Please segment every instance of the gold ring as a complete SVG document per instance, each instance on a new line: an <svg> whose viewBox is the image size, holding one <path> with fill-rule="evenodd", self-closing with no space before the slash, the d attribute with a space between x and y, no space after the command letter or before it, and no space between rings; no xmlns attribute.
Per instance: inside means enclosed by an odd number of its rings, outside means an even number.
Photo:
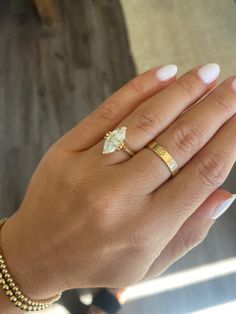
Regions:
<svg viewBox="0 0 236 314"><path fill-rule="evenodd" d="M146 146L149 148L155 153L163 160L170 170L172 175L173 176L174 176L178 173L179 169L179 167L177 163L168 152L165 148L158 144L158 143L154 141L150 143Z"/></svg>
<svg viewBox="0 0 236 314"><path fill-rule="evenodd" d="M103 148L103 154L109 154L122 149L127 152L130 156L134 156L135 154L130 148L129 149L125 143L127 127L121 127L109 132L108 132L104 138L105 138L105 140Z"/></svg>

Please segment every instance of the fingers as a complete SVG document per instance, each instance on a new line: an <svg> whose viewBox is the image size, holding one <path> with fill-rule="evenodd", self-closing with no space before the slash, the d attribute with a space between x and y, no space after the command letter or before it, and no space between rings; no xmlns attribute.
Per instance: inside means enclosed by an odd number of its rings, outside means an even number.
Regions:
<svg viewBox="0 0 236 314"><path fill-rule="evenodd" d="M215 64L209 64L202 67L197 67L184 75L171 85L164 90L145 101L143 104L138 107L129 115L125 119L121 121L118 127L127 126L127 134L126 145L132 150L136 152L143 148L145 146L172 123L183 111L208 92L215 85L219 72L219 66ZM127 154L122 151L119 152L121 153L111 156L115 164L117 160L121 161L130 158ZM209 76L211 76L211 80L209 80Z"/></svg>
<svg viewBox="0 0 236 314"><path fill-rule="evenodd" d="M221 213L223 208L222 203L227 199L225 210L227 209L230 203L227 201L231 198L232 194L222 189L219 189L211 194L208 198L197 210L182 226L175 236L168 244L158 257L153 263L149 270L143 279L144 280L148 279L161 274L163 272L172 264L183 256L204 240L215 221L212 217L217 209L217 208L221 208Z"/></svg>
<svg viewBox="0 0 236 314"><path fill-rule="evenodd" d="M164 66L160 68L155 68L136 77L130 81L106 100L94 111L61 138L57 143L64 146L66 150L75 151L84 150L89 148L94 145L104 137L107 132L111 130L123 119L144 101L160 91L175 80L177 69L173 64L168 66ZM159 77L156 74L158 70L163 74Z"/></svg>
<svg viewBox="0 0 236 314"><path fill-rule="evenodd" d="M232 82L234 82L234 77L227 80L201 101L176 120L170 127L156 138L157 143L165 147L167 150L177 162L180 168L184 166L214 135L220 127L236 113L236 93L232 86ZM147 189L147 193L153 191L166 181L171 175L171 174L165 163L153 152L150 149L146 148L142 150L127 162L132 170L129 174L131 180L135 177L136 181L140 176L140 188L142 179L146 177L149 183L145 186ZM147 178L148 174L151 176Z"/></svg>
<svg viewBox="0 0 236 314"><path fill-rule="evenodd" d="M150 213L151 221L149 227L153 226L153 231L157 227L157 223L161 220L163 224L168 226L168 231L165 237L171 239L173 235L177 232L180 227L192 214L207 198L212 193L223 184L230 172L236 160L236 147L235 143L236 133L236 115L234 115L217 133L211 141L177 174L177 176L167 182L153 193L152 204L153 208ZM154 223L153 215L158 215L158 222ZM158 202L160 210L157 213L156 206ZM165 207L165 211L160 209Z"/></svg>

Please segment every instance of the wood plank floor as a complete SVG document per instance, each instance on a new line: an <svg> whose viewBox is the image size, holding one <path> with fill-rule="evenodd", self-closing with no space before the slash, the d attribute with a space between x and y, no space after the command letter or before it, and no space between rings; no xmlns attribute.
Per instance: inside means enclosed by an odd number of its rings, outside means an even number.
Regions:
<svg viewBox="0 0 236 314"><path fill-rule="evenodd" d="M55 1L58 6L62 17L63 29L60 33L46 27L42 27L34 9L32 0L1 0L0 5L0 170L0 217L8 216L15 212L21 203L29 180L36 166L44 153L53 142L82 119L111 94L130 79L137 74L131 57L124 19L119 1L101 0L59 0ZM82 306L79 305L77 295L73 292L63 294L62 302L66 304L72 313L82 312Z"/></svg>
<svg viewBox="0 0 236 314"><path fill-rule="evenodd" d="M30 177L43 154L54 141L72 127L115 90L136 74L136 70L140 72L158 64L177 63L181 72L198 63L211 61L220 63L223 69L221 79L236 72L236 6L234 0L164 0L122 0L122 8L118 0L56 0L62 15L63 31L57 32L45 27L41 27L31 0L1 0L0 5L0 192L0 216L10 215L16 211L21 201ZM216 304L236 299L236 274L226 277L157 295L126 304L120 314L185 314ZM236 204L231 210L217 222L205 242L172 267L167 273L171 273L235 256L236 252ZM71 313L82 313L84 309L75 303L76 293L65 293L64 301L70 306ZM224 187L236 193L236 169L233 169Z"/></svg>
<svg viewBox="0 0 236 314"><path fill-rule="evenodd" d="M27 183L34 169L42 155L54 141L72 127L113 92L135 75L135 70L129 50L125 27L119 2L106 0L98 1L57 1L62 15L64 29L60 34L46 28L41 28L32 5L32 1L22 0L14 1L2 0L0 4L0 145L0 171L1 176L0 193L1 214L12 213L18 208L24 194Z"/></svg>

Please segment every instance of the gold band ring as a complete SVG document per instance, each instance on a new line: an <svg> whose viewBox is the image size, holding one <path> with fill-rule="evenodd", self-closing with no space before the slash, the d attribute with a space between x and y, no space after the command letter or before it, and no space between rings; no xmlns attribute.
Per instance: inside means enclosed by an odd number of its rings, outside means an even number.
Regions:
<svg viewBox="0 0 236 314"><path fill-rule="evenodd" d="M158 144L158 143L154 141L150 143L146 146L149 148L155 153L163 160L170 170L172 175L173 176L174 176L178 173L179 169L179 167L177 163L168 152L165 148Z"/></svg>
<svg viewBox="0 0 236 314"><path fill-rule="evenodd" d="M126 136L126 132L127 128L125 127L120 127L106 134L103 149L103 154L109 154L122 149L127 152L130 156L134 156L135 154L129 147L128 148L125 142Z"/></svg>
<svg viewBox="0 0 236 314"><path fill-rule="evenodd" d="M122 148L123 150L127 152L130 156L134 156L136 154L124 144Z"/></svg>

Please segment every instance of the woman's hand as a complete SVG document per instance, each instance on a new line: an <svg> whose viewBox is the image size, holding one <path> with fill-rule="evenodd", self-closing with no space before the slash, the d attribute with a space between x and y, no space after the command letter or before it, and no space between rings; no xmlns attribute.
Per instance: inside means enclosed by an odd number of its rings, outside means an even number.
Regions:
<svg viewBox="0 0 236 314"><path fill-rule="evenodd" d="M158 274L197 244L203 240L214 221L212 216L218 204L232 196L229 192L217 189L226 179L236 159L236 82L232 76L207 95L215 85L219 73L217 65L209 65L202 67L198 66L175 81L175 67L171 66L152 70L137 77L114 94L84 120L55 143L43 157L31 180L25 197L20 208L2 227L1 245L10 269L24 292L33 298L47 298L67 289L83 287L123 287ZM132 158L123 150L106 155L102 154L103 138L107 132L120 126L127 126L127 145L137 154ZM180 172L173 178L164 162L145 146L154 139L166 148L175 159L181 168Z"/></svg>

